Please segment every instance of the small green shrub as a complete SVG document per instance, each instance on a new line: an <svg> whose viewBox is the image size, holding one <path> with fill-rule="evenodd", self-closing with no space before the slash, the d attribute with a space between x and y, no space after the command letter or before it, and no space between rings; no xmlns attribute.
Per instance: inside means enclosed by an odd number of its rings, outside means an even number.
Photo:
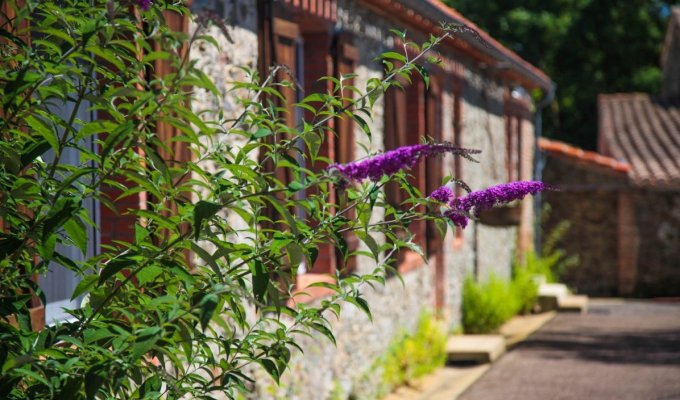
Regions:
<svg viewBox="0 0 680 400"><path fill-rule="evenodd" d="M560 281L564 276L567 270L579 265L579 255L568 255L564 249L558 247L565 237L571 227L571 222L567 220L563 220L558 223L545 235L545 239L542 244L542 254L538 254L532 250L527 253L524 267L536 275L543 275L547 282L554 283ZM543 224L547 223L551 210L550 206L547 204L543 207L542 216Z"/></svg>
<svg viewBox="0 0 680 400"><path fill-rule="evenodd" d="M514 274L511 286L512 295L517 304L517 312L521 314L527 314L531 312L535 305L538 297L538 284L535 278L535 274L522 266L515 263L514 270Z"/></svg>
<svg viewBox="0 0 680 400"><path fill-rule="evenodd" d="M399 386L412 384L414 380L427 374L444 365L446 358L446 334L437 319L428 314L424 314L420 320L416 332L410 335L406 334L399 335L390 345L386 354L378 362L383 368L383 381L386 386L387 391Z"/></svg>
<svg viewBox="0 0 680 400"><path fill-rule="evenodd" d="M487 281L483 283L477 283L472 277L468 276L464 282L463 297L463 326L465 333L489 333L496 332L502 324L516 314L520 307L519 302L512 289L511 284L493 275L491 275Z"/></svg>

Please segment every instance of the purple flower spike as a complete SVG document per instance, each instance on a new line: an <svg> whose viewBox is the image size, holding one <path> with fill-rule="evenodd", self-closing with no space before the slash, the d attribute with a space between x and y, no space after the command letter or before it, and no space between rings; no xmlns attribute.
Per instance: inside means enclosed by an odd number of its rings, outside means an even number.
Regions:
<svg viewBox="0 0 680 400"><path fill-rule="evenodd" d="M454 196L454 192L450 187L446 186L442 186L431 193L429 197L440 202L444 203L448 203Z"/></svg>
<svg viewBox="0 0 680 400"><path fill-rule="evenodd" d="M141 9L144 11L147 11L150 7L152 3L152 0L134 0L135 4Z"/></svg>
<svg viewBox="0 0 680 400"><path fill-rule="evenodd" d="M465 215L459 213L454 210L451 210L446 214L451 220L454 224L454 225L459 227L464 229L467 225L469 220L468 219Z"/></svg>
<svg viewBox="0 0 680 400"><path fill-rule="evenodd" d="M453 199L448 202L451 209L444 214L451 219L456 226L464 227L467 225L468 219L465 214L470 214L476 216L482 211L498 205L506 204L515 200L519 200L530 194L552 189L552 188L539 181L520 181L496 185L483 190L472 192L465 196Z"/></svg>
<svg viewBox="0 0 680 400"><path fill-rule="evenodd" d="M470 158L470 154L475 154L481 152L478 150L473 150L456 147L450 144L443 143L441 144L422 144L400 147L361 161L352 162L345 164L332 164L327 169L337 171L348 180L361 181L367 178L374 182L379 180L383 175L391 175L403 169L411 168L418 162L421 157L427 157L447 153Z"/></svg>

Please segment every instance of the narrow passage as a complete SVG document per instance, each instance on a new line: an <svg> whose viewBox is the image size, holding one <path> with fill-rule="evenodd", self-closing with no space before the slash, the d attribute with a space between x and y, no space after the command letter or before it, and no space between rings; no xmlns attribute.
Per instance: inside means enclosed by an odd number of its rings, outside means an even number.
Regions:
<svg viewBox="0 0 680 400"><path fill-rule="evenodd" d="M465 400L550 400L595 399L639 400L650 399L665 400L680 399L680 302L601 300L592 300L588 315L570 314L560 314L538 332L503 357L478 381L458 399Z"/></svg>

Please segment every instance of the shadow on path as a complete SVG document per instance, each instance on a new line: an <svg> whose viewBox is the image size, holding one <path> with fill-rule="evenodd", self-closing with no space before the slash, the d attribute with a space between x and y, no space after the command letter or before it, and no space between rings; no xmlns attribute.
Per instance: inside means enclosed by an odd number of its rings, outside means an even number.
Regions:
<svg viewBox="0 0 680 400"><path fill-rule="evenodd" d="M594 300L588 314L560 314L530 338L516 347L493 366L488 373L466 391L460 398L466 400L519 399L523 400L600 399L680 399L680 304L664 304L648 301L600 301Z"/></svg>

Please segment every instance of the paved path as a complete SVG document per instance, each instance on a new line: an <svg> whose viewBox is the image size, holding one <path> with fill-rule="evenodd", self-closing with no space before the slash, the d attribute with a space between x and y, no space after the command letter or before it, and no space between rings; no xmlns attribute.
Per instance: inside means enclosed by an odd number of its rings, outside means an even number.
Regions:
<svg viewBox="0 0 680 400"><path fill-rule="evenodd" d="M569 400L573 399L636 400L654 399L663 400L680 399L680 303L660 303L642 301L594 300L591 304L588 315L570 314L560 314L539 331L502 358L478 381L458 399L465 400Z"/></svg>

